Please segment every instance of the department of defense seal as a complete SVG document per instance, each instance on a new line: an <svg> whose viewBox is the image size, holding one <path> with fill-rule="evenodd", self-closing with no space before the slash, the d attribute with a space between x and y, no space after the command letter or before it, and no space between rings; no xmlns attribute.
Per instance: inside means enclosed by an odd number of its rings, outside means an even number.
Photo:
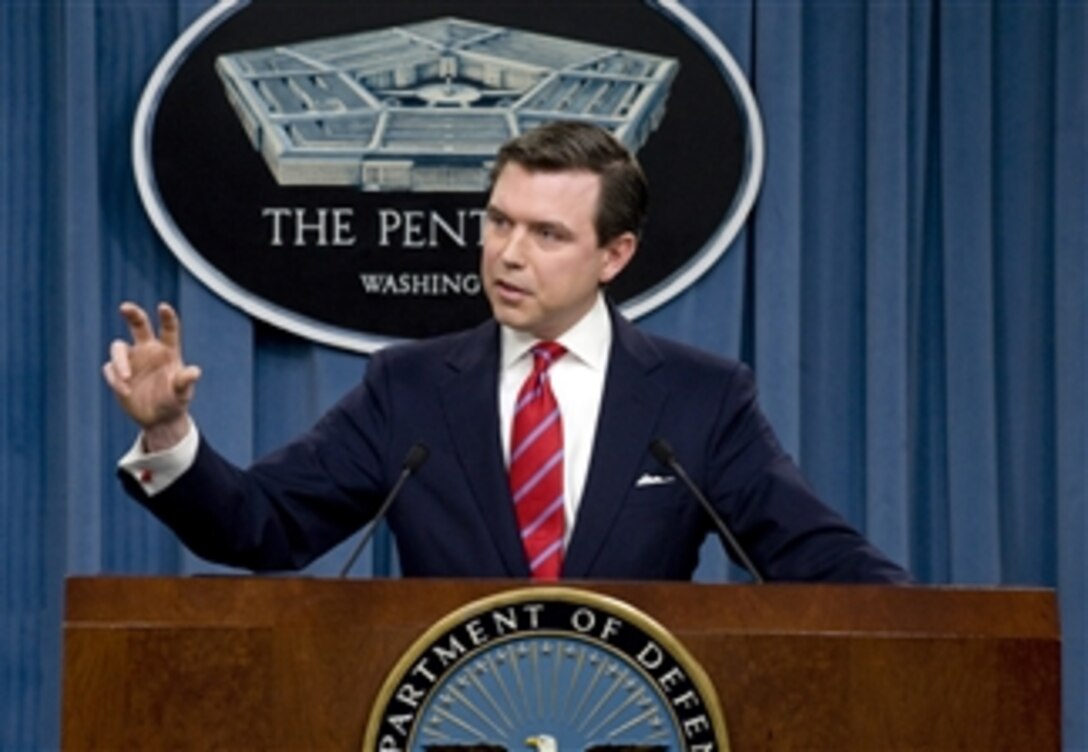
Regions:
<svg viewBox="0 0 1088 752"><path fill-rule="evenodd" d="M372 709L362 748L367 751L537 750L541 752L568 752L572 750L729 750L725 721L713 685L699 664L661 624L626 603L588 591L564 587L532 587L509 591L470 603L440 620L411 646L384 682Z"/></svg>

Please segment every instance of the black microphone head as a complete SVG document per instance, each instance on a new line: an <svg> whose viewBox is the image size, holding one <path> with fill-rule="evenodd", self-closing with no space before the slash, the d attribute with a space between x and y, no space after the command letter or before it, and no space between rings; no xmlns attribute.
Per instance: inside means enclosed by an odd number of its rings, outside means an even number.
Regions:
<svg viewBox="0 0 1088 752"><path fill-rule="evenodd" d="M426 461L429 456L429 449L422 443L417 441L410 449L406 456L402 467L410 472L415 472Z"/></svg>
<svg viewBox="0 0 1088 752"><path fill-rule="evenodd" d="M650 445L650 451L657 460L666 466L670 466L675 460L675 456L672 447L662 438L658 437L653 440Z"/></svg>

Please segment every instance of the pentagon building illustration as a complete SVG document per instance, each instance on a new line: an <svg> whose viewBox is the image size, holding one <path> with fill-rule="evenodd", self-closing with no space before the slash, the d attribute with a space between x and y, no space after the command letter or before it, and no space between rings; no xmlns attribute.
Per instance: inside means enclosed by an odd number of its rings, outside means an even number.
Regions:
<svg viewBox="0 0 1088 752"><path fill-rule="evenodd" d="M680 64L674 59L449 17L356 34L223 55L215 64L229 99L251 141L281 186L355 186L364 191L459 192L486 190L495 153L505 140L544 122L565 119L587 120L608 129L636 152L664 117L666 100Z"/></svg>

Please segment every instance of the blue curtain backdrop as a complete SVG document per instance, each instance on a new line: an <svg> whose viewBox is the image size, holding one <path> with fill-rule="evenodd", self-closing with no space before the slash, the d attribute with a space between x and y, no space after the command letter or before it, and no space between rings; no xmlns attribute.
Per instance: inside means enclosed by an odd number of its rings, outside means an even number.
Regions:
<svg viewBox="0 0 1088 752"><path fill-rule="evenodd" d="M765 408L820 493L926 583L1057 587L1064 633L1064 737L1066 749L1088 749L1088 283L1088 6L1083 2L706 0L687 4L719 35L750 77L765 119L769 163L755 216L725 258L684 296L643 320L645 328L748 360L757 370ZM187 356L205 368L196 405L197 421L230 457L242 463L296 434L360 377L367 359L309 344L261 325L219 300L183 271L149 226L135 192L128 149L135 104L147 77L169 45L211 2L182 0L4 0L0 7L0 333L0 748L46 749L58 746L60 639L63 577L78 573L172 574L206 570L117 488L112 467L134 436L98 376L110 340L124 333L115 309L121 299L176 301L184 318ZM359 573L396 573L386 539L359 565ZM700 572L705 579L729 577L722 555L711 551ZM344 560L344 547L312 568L326 574Z"/></svg>

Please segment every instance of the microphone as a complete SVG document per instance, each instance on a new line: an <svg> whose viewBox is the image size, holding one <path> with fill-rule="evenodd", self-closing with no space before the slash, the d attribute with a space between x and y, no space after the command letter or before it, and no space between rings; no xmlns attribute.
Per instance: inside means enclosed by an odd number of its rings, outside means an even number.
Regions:
<svg viewBox="0 0 1088 752"><path fill-rule="evenodd" d="M429 450L423 443L417 442L409 450L404 459L401 472L397 480L373 518L368 529L359 542L339 574L339 578L345 578L366 545L376 532L378 525L385 516L407 479L423 465L429 456Z"/></svg>
<svg viewBox="0 0 1088 752"><path fill-rule="evenodd" d="M678 476L690 492L702 505L715 524L728 548L736 557L751 576L756 584L764 584L764 579L737 540L723 518L718 513L688 475L677 459L670 445L663 439L659 437L653 440L650 445L650 451L657 460L670 469Z"/></svg>

